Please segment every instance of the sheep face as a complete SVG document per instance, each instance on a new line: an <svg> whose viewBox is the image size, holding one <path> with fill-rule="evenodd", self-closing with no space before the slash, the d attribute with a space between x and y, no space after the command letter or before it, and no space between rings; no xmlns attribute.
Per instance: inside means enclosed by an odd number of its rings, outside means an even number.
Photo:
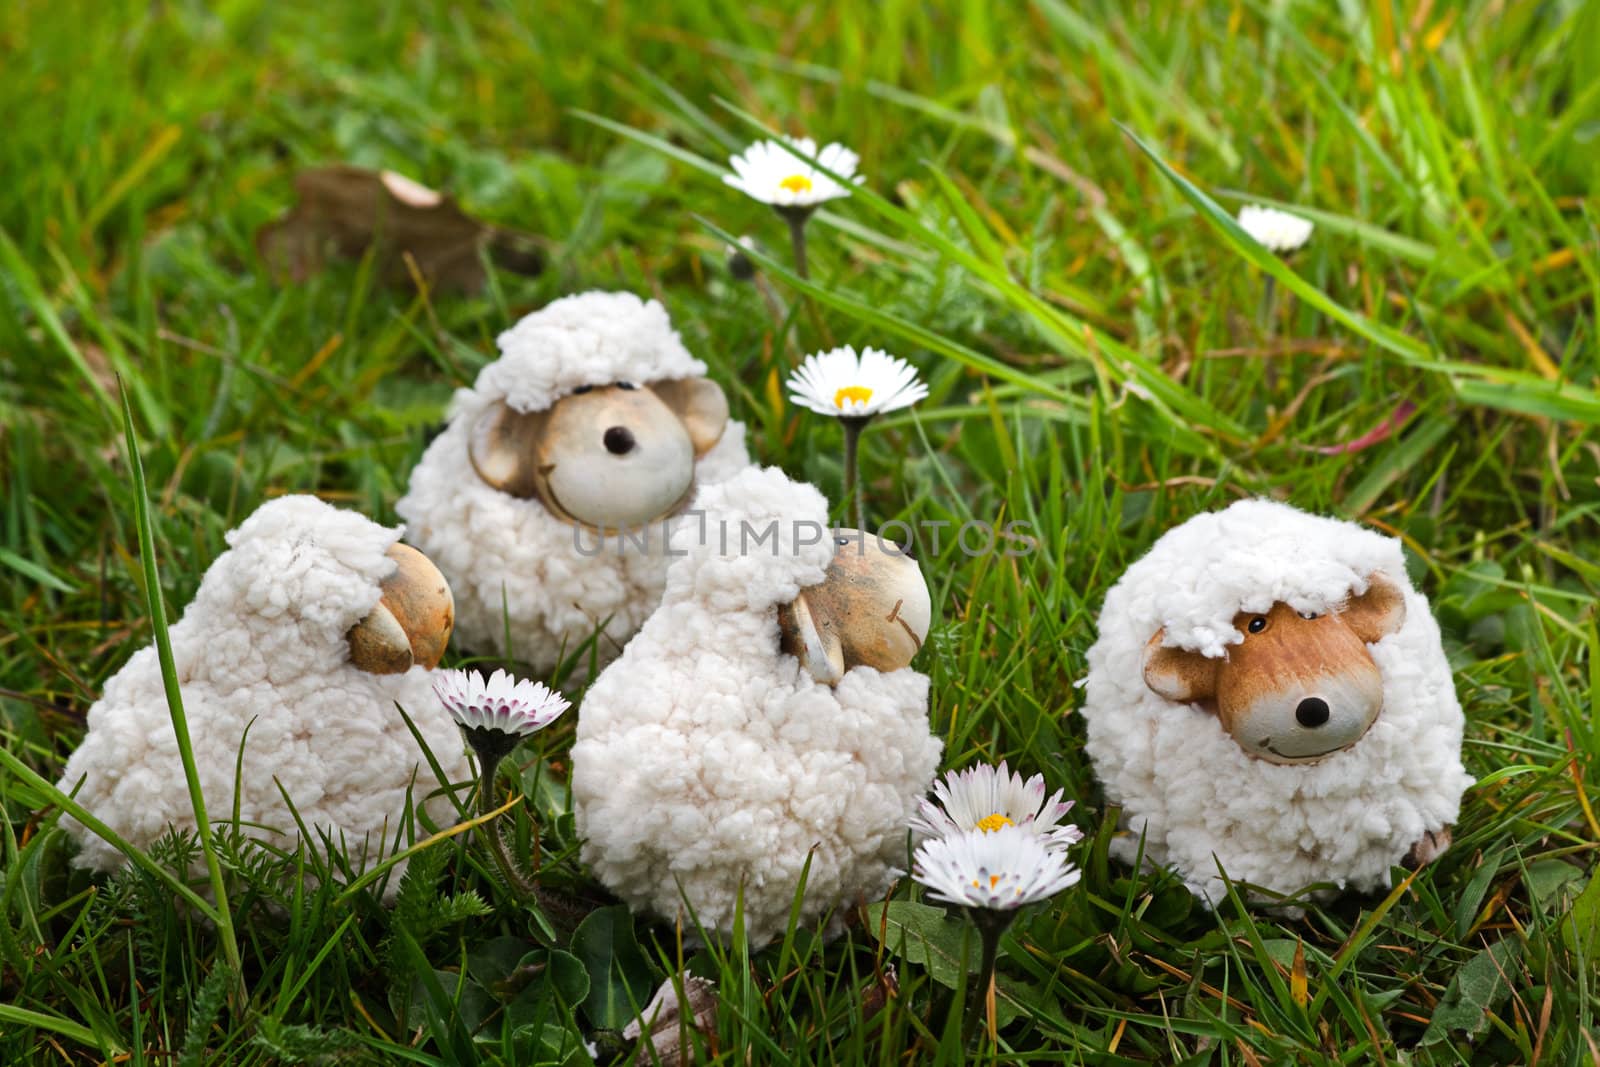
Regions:
<svg viewBox="0 0 1600 1067"><path fill-rule="evenodd" d="M1351 747L1364 736L1383 708L1383 678L1366 646L1398 630L1406 618L1403 594L1393 583L1373 574L1365 594L1349 599L1341 609L1327 614L1303 613L1280 601L1263 614L1240 612L1233 623L1244 638L1219 659L1162 644L1166 630L1157 631L1146 647L1143 670L1146 685L1168 700L1201 704L1218 715L1223 728L1251 756L1279 764L1310 763Z"/></svg>
<svg viewBox="0 0 1600 1067"><path fill-rule="evenodd" d="M821 683L836 685L853 666L867 666L886 673L908 666L925 639L931 622L931 600L917 561L896 546L858 531L837 531L835 555L820 584L805 588L795 600L779 607L780 649L794 656Z"/></svg>
<svg viewBox="0 0 1600 1067"><path fill-rule="evenodd" d="M444 577L424 554L397 541L385 554L396 563L396 568L381 584L381 599L373 611L347 633L351 664L372 674L403 674L416 664L432 670L441 659L454 625L454 600Z"/></svg>
<svg viewBox="0 0 1600 1067"><path fill-rule="evenodd" d="M520 413L504 403L495 404L473 425L468 452L474 469L487 484L514 497L537 501L561 521L604 532L653 522L678 511L693 493L695 461L717 444L728 421L728 406L720 387L705 378L638 385L627 382L581 388L539 411Z"/></svg>

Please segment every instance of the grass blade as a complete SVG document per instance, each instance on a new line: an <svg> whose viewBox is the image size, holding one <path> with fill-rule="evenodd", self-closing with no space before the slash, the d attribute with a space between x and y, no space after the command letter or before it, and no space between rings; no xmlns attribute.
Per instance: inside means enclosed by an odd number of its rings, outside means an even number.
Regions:
<svg viewBox="0 0 1600 1067"><path fill-rule="evenodd" d="M124 437L133 482L136 521L148 609L172 726L175 732L191 804L215 902L214 917L229 968L236 977L235 991L240 1009L249 999L222 870L215 848L179 685L165 613L155 553L153 527L149 511L148 492L126 388L120 390Z"/></svg>

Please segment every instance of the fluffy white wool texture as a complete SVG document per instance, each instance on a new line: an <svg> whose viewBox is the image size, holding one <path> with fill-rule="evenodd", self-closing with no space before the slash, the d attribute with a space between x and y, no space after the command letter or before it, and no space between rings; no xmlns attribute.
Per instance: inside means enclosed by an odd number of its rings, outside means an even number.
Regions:
<svg viewBox="0 0 1600 1067"><path fill-rule="evenodd" d="M1122 805L1126 830L1113 844L1121 859L1133 860L1143 831L1147 860L1176 868L1192 890L1213 905L1226 895L1218 861L1232 879L1287 893L1319 881L1367 892L1388 885L1389 870L1426 831L1437 831L1455 821L1462 793L1472 781L1459 760L1464 721L1429 603L1407 580L1400 543L1351 523L1311 515L1279 503L1252 499L1192 519L1165 534L1108 592L1099 622L1099 638L1088 654L1087 747L1111 803ZM1405 592L1406 618L1402 628L1369 648L1383 678L1384 707L1366 736L1348 749L1310 765L1277 765L1248 756L1208 711L1167 701L1146 687L1141 670L1146 643L1163 626L1167 643L1219 658L1244 637L1231 624L1236 612L1265 612L1279 600L1302 612L1328 612L1365 590L1372 574L1380 573Z"/></svg>
<svg viewBox="0 0 1600 1067"><path fill-rule="evenodd" d="M482 482L472 466L467 449L472 425L483 412L501 400L520 412L543 410L578 387L625 380L640 384L705 376L706 366L687 352L661 304L628 293L594 291L563 298L527 316L498 338L502 357L482 370L473 387L456 392L447 429L433 441L411 475L408 492L396 505L413 543L433 560L451 584L457 607L456 636L461 646L512 654L545 672L601 630L597 651L600 664L611 660L657 605L666 579L664 524L603 541L551 516L538 501L517 499ZM742 423L730 420L719 443L695 464L697 485L713 483L749 466ZM512 648L504 647L508 620Z"/></svg>
<svg viewBox="0 0 1600 1067"><path fill-rule="evenodd" d="M247 834L267 842L292 845L299 834L276 784L281 783L304 822L342 840L355 869L388 853L402 832L408 787L417 803L440 787L395 705L405 707L447 776L458 784L472 778L459 732L431 691L429 671L419 666L402 675L373 676L349 664L346 632L378 604L381 582L396 566L384 553L402 534L308 496L288 496L263 505L226 538L231 547L210 566L193 601L169 632L206 805L214 823L228 818L234 805L235 762L244 743L238 802ZM111 680L89 712L87 736L68 761L60 783L88 810L137 847L147 846L173 828L195 828L175 735L168 714L156 649L139 650ZM112 869L126 862L122 854L68 816L61 823L82 847L75 862L91 869ZM427 813L440 825L454 821L454 808L442 794L426 802Z"/></svg>
<svg viewBox="0 0 1600 1067"><path fill-rule="evenodd" d="M628 903L670 918L680 915L684 898L706 929L730 932L742 883L746 929L756 945L783 931L807 856L814 852L800 918L812 923L825 909L885 890L906 854L906 822L929 787L943 746L928 730L928 678L908 667L888 674L857 666L834 688L815 682L793 657L780 652L776 609L822 579L835 547L830 536L813 543L804 522L825 528L829 514L821 494L771 468L746 471L701 493L696 505L707 513L704 539L690 526L674 536L687 555L672 562L662 603L617 661L600 675L583 701L573 753L573 792L584 859L602 881ZM741 551L741 522L761 536L775 521L779 540Z"/></svg>

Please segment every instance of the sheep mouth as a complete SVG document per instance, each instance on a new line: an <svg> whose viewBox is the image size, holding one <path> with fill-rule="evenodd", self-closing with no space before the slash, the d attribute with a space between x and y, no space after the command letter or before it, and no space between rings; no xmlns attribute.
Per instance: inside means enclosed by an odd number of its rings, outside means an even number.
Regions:
<svg viewBox="0 0 1600 1067"><path fill-rule="evenodd" d="M556 469L556 464L546 464L539 468L538 496L547 511L559 521L603 536L645 526L671 518L685 511L693 500L698 481L692 474L687 486L679 497L661 513L650 518L632 523L611 524L599 523L576 515L563 504L550 481L550 476Z"/></svg>
<svg viewBox="0 0 1600 1067"><path fill-rule="evenodd" d="M1338 745L1324 751L1316 753L1294 755L1282 752L1265 740L1260 746L1263 750L1271 752L1283 759L1293 761L1308 761L1322 758L1344 749L1346 745Z"/></svg>

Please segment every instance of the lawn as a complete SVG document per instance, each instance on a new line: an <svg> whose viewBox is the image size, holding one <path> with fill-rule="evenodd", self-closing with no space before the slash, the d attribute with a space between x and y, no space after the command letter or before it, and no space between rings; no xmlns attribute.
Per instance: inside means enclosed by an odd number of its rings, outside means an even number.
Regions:
<svg viewBox="0 0 1600 1067"><path fill-rule="evenodd" d="M1550 2L922 3L755 5L231 3L21 0L0 10L0 733L0 1063L586 1062L643 1053L614 1036L637 1002L683 962L719 985L704 1062L1600 1063L1600 815L1600 433L1600 2ZM153 638L146 565L175 619L233 527L268 498L305 491L387 522L453 391L493 357L496 333L556 297L596 287L656 296L749 427L752 455L843 499L839 427L785 402L781 382L805 352L871 343L915 362L930 398L873 424L861 441L865 495L877 520L1029 523L1038 541L1027 555L922 555L937 614L920 658L948 768L1003 759L1077 798L1082 882L1021 919L1003 947L997 1032L962 1036L963 928L903 905L915 931L855 916L845 937L696 952L671 929L608 902L580 865L565 779L573 713L516 752L527 801L506 818L523 855L542 829L542 881L575 909L533 909L458 834L415 854L398 902L303 874L338 863L316 848L284 858L218 830L238 953L154 872L185 867L192 842L157 849L149 866L98 879L74 868L51 791L106 681ZM1084 751L1081 680L1105 591L1170 526L1239 498L1266 495L1398 537L1439 621L1467 723L1463 759L1473 777L1447 854L1384 896L1347 895L1293 914L1230 903L1209 912L1167 871L1135 872L1107 857L1114 824ZM274 276L257 252L256 231L292 206L297 171L333 161L394 170L451 193L479 219L534 236L543 273L494 270L478 294L384 284L384 263L339 263L298 283ZM772 130L846 142L860 153L864 184L811 221L809 282L795 276L783 222L719 180L729 154ZM1247 201L1293 208L1317 224L1308 246L1280 260L1229 221ZM755 281L729 273L728 240L755 237ZM156 554L139 547L142 500Z"/></svg>

